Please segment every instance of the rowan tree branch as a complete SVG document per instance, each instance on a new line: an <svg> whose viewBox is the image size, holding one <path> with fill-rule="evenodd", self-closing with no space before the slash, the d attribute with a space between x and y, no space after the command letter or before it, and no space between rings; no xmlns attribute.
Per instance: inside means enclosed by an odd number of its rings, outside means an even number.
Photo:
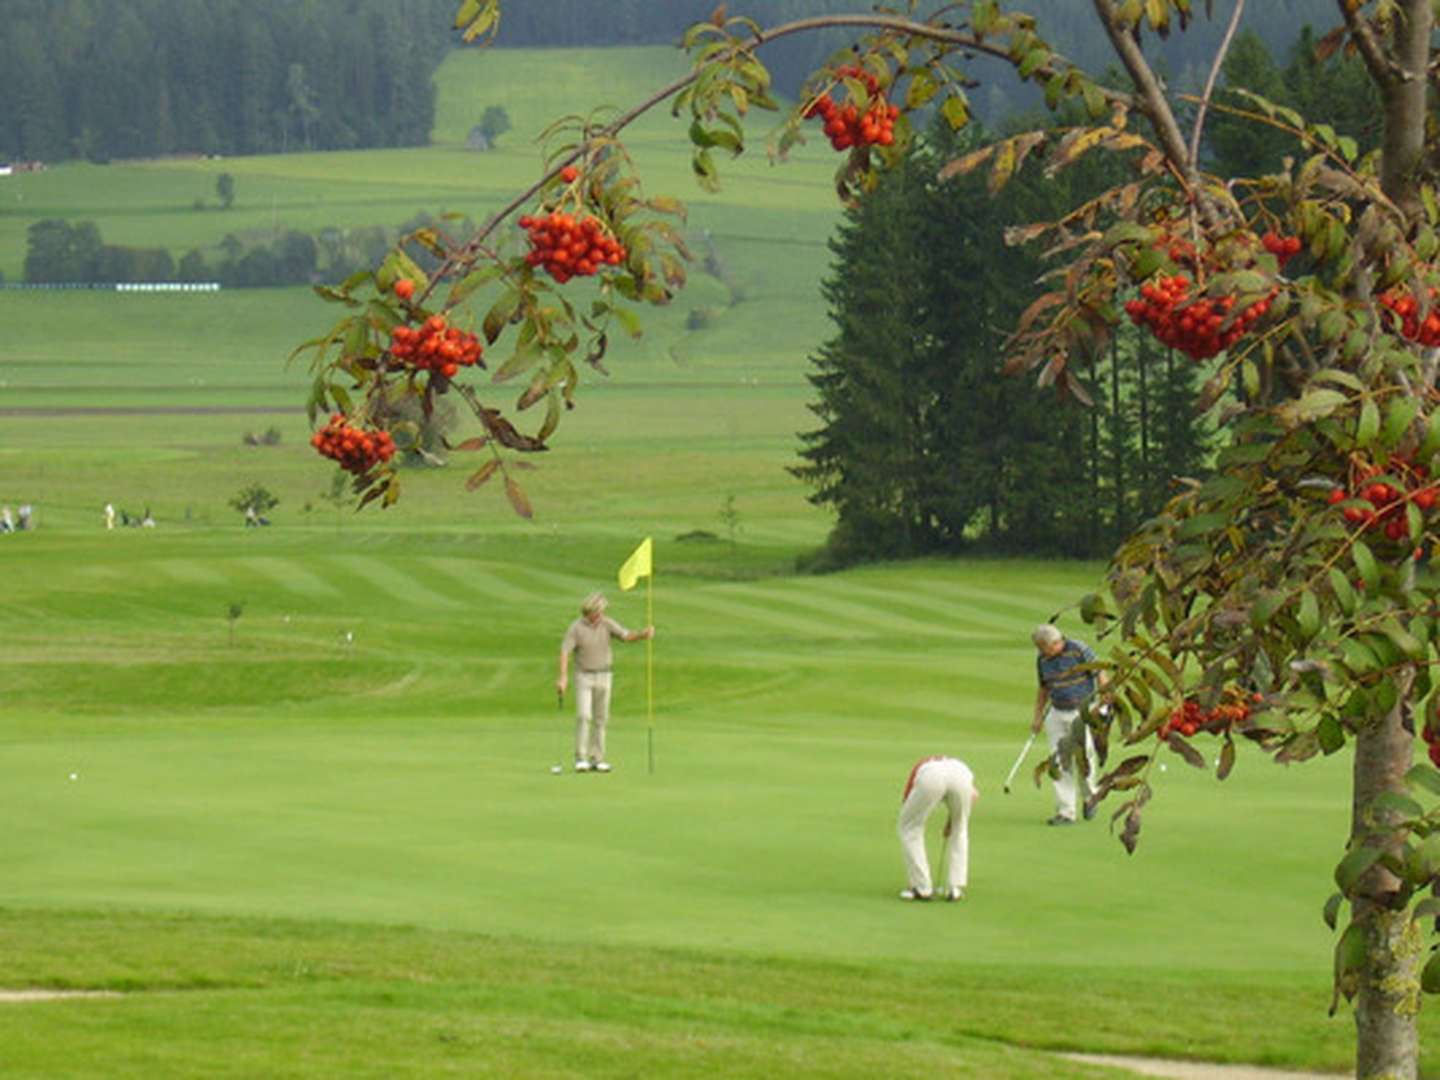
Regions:
<svg viewBox="0 0 1440 1080"><path fill-rule="evenodd" d="M1434 19L1432 0L1404 0L1395 20L1390 49L1385 61L1395 74L1389 82L1379 82L1383 106L1384 123L1380 177L1382 190L1413 223L1425 213L1419 189L1425 151L1428 79L1427 75Z"/></svg>
<svg viewBox="0 0 1440 1080"><path fill-rule="evenodd" d="M1397 68L1386 52L1374 28L1361 10L1361 5L1354 5L1342 0L1336 0L1341 15L1372 78L1378 87L1382 89L1396 80L1399 75Z"/></svg>
<svg viewBox="0 0 1440 1080"><path fill-rule="evenodd" d="M839 27L856 27L880 30L947 44L957 49L994 57L1013 65L1015 61L1008 49L960 28L921 22L902 17L876 14L837 14L808 17L756 32L748 41L732 50L723 59L733 58L737 53L756 49L770 42L799 33ZM585 152L585 146L554 162L546 173L492 215L466 245L458 261L473 254L499 224L524 205L565 166L578 160ZM638 118L679 93L698 79L701 72L697 69L677 78L627 110L600 131L598 137L613 138ZM1029 78L1038 82L1062 76L1075 66L1058 57L1039 66ZM1100 94L1113 105L1135 107L1134 95L1101 86Z"/></svg>
<svg viewBox="0 0 1440 1080"><path fill-rule="evenodd" d="M1190 140L1190 159L1198 163L1200 144L1207 112L1214 88L1226 57L1234 39L1245 5L1245 0L1236 0L1229 25L1213 60L1199 105Z"/></svg>
<svg viewBox="0 0 1440 1080"><path fill-rule="evenodd" d="M1122 25L1114 0L1093 0L1093 6L1113 49L1136 88L1135 105L1152 124L1161 149L1174 172L1188 188L1197 209L1209 226L1218 226L1223 216L1212 200L1204 193L1195 158L1189 148L1163 87L1128 28Z"/></svg>

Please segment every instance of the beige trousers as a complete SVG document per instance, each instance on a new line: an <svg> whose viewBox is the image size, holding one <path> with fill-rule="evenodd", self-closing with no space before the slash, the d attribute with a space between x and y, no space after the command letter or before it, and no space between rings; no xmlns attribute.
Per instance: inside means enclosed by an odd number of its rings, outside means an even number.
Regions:
<svg viewBox="0 0 1440 1080"><path fill-rule="evenodd" d="M589 672L577 669L575 683L576 717L575 740L575 761L588 761L592 765L605 760L606 728L608 722L612 682L611 671Z"/></svg>

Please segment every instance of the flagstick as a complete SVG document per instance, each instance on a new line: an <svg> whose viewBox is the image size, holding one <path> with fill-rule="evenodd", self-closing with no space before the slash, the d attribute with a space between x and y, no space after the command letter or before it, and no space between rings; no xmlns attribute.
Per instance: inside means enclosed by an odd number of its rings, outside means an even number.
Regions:
<svg viewBox="0 0 1440 1080"><path fill-rule="evenodd" d="M653 582L654 574L652 561L651 573L647 575L647 626L652 627L652 636L646 639L647 669L647 743L648 773L654 775L653 726Z"/></svg>

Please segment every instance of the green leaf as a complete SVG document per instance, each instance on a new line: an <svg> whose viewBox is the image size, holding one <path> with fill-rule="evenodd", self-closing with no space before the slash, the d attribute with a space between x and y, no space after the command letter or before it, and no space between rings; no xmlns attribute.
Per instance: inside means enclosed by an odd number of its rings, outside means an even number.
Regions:
<svg viewBox="0 0 1440 1080"><path fill-rule="evenodd" d="M1333 715L1326 714L1319 722L1316 729L1316 733L1321 750L1326 755L1332 754L1345 746L1345 734L1338 721Z"/></svg>
<svg viewBox="0 0 1440 1080"><path fill-rule="evenodd" d="M1414 765L1405 775L1405 781L1413 789L1422 788L1433 796L1440 796L1440 770L1427 763Z"/></svg>
<svg viewBox="0 0 1440 1080"><path fill-rule="evenodd" d="M1361 927L1352 922L1342 934L1335 950L1334 975L1336 992L1344 994L1347 1000L1352 999L1358 988L1359 973L1364 969L1368 952L1364 933Z"/></svg>
<svg viewBox="0 0 1440 1080"><path fill-rule="evenodd" d="M1366 449L1372 446L1376 439L1380 426L1380 418L1379 411L1373 399L1367 396L1362 403L1356 434L1356 447Z"/></svg>
<svg viewBox="0 0 1440 1080"><path fill-rule="evenodd" d="M1227 735L1221 749L1216 771L1217 779L1224 781L1232 770L1236 759L1236 751L1234 741Z"/></svg>
<svg viewBox="0 0 1440 1080"><path fill-rule="evenodd" d="M1176 539L1181 540L1222 532L1229 522L1229 515L1225 513L1209 513L1194 516L1185 520L1176 531Z"/></svg>
<svg viewBox="0 0 1440 1080"><path fill-rule="evenodd" d="M946 98L941 108L942 114L953 130L960 130L968 124L970 114L968 103L963 96L957 93Z"/></svg>
<svg viewBox="0 0 1440 1080"><path fill-rule="evenodd" d="M1365 644L1354 638L1344 638L1339 643L1345 666L1354 677L1361 677L1379 668L1384 666L1378 657Z"/></svg>
<svg viewBox="0 0 1440 1080"><path fill-rule="evenodd" d="M1339 910L1345 902L1345 896L1341 893L1334 893L1326 901L1323 911L1323 917L1328 927L1333 931L1337 926Z"/></svg>
<svg viewBox="0 0 1440 1080"><path fill-rule="evenodd" d="M496 301L484 318L483 323L483 331L487 344L494 344L513 314L518 310L522 298L520 291L508 288Z"/></svg>
<svg viewBox="0 0 1440 1080"><path fill-rule="evenodd" d="M1267 590L1260 593L1252 603L1249 620L1252 627L1257 630L1261 630L1269 624L1279 610L1285 605L1289 598L1287 594L1280 590Z"/></svg>
<svg viewBox="0 0 1440 1080"><path fill-rule="evenodd" d="M1411 659L1423 659L1426 651L1425 645L1394 618L1390 617L1384 620L1379 626L1379 630L1407 657Z"/></svg>
<svg viewBox="0 0 1440 1080"><path fill-rule="evenodd" d="M1381 444L1387 447L1394 447L1404 436L1415 419L1421 407L1421 398L1407 395L1393 400L1385 412L1384 421L1380 436Z"/></svg>
<svg viewBox="0 0 1440 1080"><path fill-rule="evenodd" d="M930 101L941 87L929 68L922 68L913 75L906 92L905 107L909 110L914 110L919 108Z"/></svg>
<svg viewBox="0 0 1440 1080"><path fill-rule="evenodd" d="M1428 459L1440 450L1440 408L1430 414L1427 423L1426 431L1417 454L1418 458L1423 461Z"/></svg>
<svg viewBox="0 0 1440 1080"><path fill-rule="evenodd" d="M1349 400L1347 395L1337 390L1326 388L1317 388L1306 392L1299 400L1296 407L1301 422L1309 422L1329 415Z"/></svg>
<svg viewBox="0 0 1440 1080"><path fill-rule="evenodd" d="M1377 591L1379 583L1379 573L1377 564L1373 555L1368 546L1362 540L1355 540L1351 551L1352 559L1359 573L1367 591L1372 595Z"/></svg>
<svg viewBox="0 0 1440 1080"><path fill-rule="evenodd" d="M452 286L447 303L447 307L457 306L481 287L499 276L503 271L503 267L496 263L488 263L482 267L471 272Z"/></svg>
<svg viewBox="0 0 1440 1080"><path fill-rule="evenodd" d="M1308 642L1318 633L1320 625L1320 614L1318 602L1313 592L1307 590L1302 593L1297 616L1298 624L1304 641Z"/></svg>
<svg viewBox="0 0 1440 1080"><path fill-rule="evenodd" d="M1432 953L1421 971L1421 988L1424 993L1440 993L1440 950Z"/></svg>
<svg viewBox="0 0 1440 1080"><path fill-rule="evenodd" d="M1380 849L1366 845L1361 845L1350 850L1335 868L1334 879L1341 892L1349 895L1361 877L1378 861L1382 854Z"/></svg>
<svg viewBox="0 0 1440 1080"><path fill-rule="evenodd" d="M1332 368L1327 368L1319 371L1312 377L1311 382L1334 382L1356 393L1364 393L1365 385L1361 380L1351 373L1342 369Z"/></svg>
<svg viewBox="0 0 1440 1080"><path fill-rule="evenodd" d="M1354 613L1357 600L1355 592L1346 574L1337 567L1331 566L1328 573L1332 591L1343 615L1349 617Z"/></svg>

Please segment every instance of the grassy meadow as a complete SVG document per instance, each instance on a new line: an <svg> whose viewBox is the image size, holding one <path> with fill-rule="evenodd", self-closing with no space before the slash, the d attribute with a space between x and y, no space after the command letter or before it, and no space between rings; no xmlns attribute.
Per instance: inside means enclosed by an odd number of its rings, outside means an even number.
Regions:
<svg viewBox="0 0 1440 1080"><path fill-rule="evenodd" d="M720 196L696 197L690 228L710 236L751 293L710 330L685 329L688 307L729 301L704 275L671 309L645 313L645 340L620 346L522 482L538 510L532 522L511 515L498 490L464 491L465 463L407 471L399 507L353 514L329 500L331 472L306 446L306 366L284 358L336 315L303 289L178 295L0 291L0 505L34 504L37 529L0 538L0 988L110 991L107 998L0 1004L0 1057L6 1078L381 1077L1118 1077L1125 1071L1071 1061L1061 1051L1098 1051L1345 1070L1354 1033L1346 1010L1328 1018L1331 935L1319 915L1348 825L1346 755L1284 770L1246 752L1225 784L1169 759L1137 853L1127 857L1105 823L1051 831L1049 786L1000 784L1023 741L1034 689L1029 629L1093 585L1098 566L1037 561L933 561L806 578L791 569L830 525L787 472L810 416L804 358L827 333L818 287L836 214L818 152L778 171L760 159L738 162ZM677 68L668 53L467 53L445 71L435 147L412 151L58 168L0 187L0 260L16 278L29 214L95 219L109 242L214 243L217 230L390 222L421 208L483 214L535 173L540 118L589 108L595 84L627 102ZM971 762L983 795L972 823L971 889L963 904L906 905L894 823L905 774L916 758L943 751ZM659 626L655 646L620 646L609 777L550 773L569 758L570 702L555 702L555 649L582 596L598 586L623 624ZM687 165L664 118L645 122L636 146L658 163L656 189L688 192ZM457 149L474 116L503 103L519 128L483 157ZM226 500L252 482L279 495L272 528L247 530ZM615 570L644 535L656 539L653 590L618 591ZM238 179L234 211L192 211L222 168ZM157 519L156 528L103 528L105 503ZM273 426L278 445L243 444Z"/></svg>

